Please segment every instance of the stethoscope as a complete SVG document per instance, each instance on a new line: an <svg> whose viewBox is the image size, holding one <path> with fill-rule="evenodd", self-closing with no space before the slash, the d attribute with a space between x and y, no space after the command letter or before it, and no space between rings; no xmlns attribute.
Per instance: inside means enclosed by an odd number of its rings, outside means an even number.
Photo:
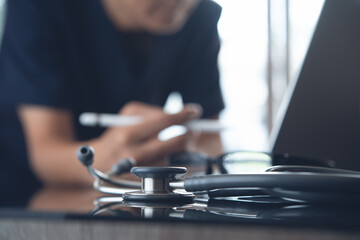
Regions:
<svg viewBox="0 0 360 240"><path fill-rule="evenodd" d="M90 146L85 145L79 148L77 152L77 157L88 170L95 180L93 185L96 190L103 193L117 195L121 197L123 201L134 202L176 202L189 203L193 202L196 197L205 195L211 198L216 198L231 197L249 195L262 195L267 194L271 196L295 202L322 203L356 203L360 202L360 176L359 172L332 168L300 166L276 166L272 167L263 173L251 174L228 174L210 175L180 178L188 171L183 167L135 167L134 161L130 159L124 159L114 166L110 172L106 173L100 171L92 167L94 151ZM141 179L141 182L117 179L115 177L129 171Z"/></svg>

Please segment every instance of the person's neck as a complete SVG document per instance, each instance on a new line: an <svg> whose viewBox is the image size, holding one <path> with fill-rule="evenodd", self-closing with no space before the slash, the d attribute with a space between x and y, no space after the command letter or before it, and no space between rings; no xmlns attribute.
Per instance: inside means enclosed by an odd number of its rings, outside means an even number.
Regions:
<svg viewBox="0 0 360 240"><path fill-rule="evenodd" d="M118 29L126 31L140 31L142 30L138 24L133 19L129 13L125 9L122 5L120 1L116 0L101 0L105 12L108 16L111 21Z"/></svg>

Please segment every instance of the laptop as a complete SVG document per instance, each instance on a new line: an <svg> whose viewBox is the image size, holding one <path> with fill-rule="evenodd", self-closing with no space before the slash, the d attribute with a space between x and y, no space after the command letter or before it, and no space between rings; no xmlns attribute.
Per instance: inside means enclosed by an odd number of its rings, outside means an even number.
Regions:
<svg viewBox="0 0 360 240"><path fill-rule="evenodd" d="M274 153L287 153L304 157L331 159L335 161L337 168L360 170L360 0L327 0L324 5L300 73L296 82L292 88L289 97L284 104L284 110L276 122L271 135L270 150Z"/></svg>

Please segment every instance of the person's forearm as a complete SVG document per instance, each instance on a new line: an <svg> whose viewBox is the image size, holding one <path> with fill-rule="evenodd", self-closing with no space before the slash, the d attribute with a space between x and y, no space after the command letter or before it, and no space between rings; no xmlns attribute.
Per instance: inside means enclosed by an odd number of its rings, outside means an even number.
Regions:
<svg viewBox="0 0 360 240"><path fill-rule="evenodd" d="M114 147L108 145L110 143L102 141L101 137L96 139L84 142L68 141L54 139L50 139L36 146L29 147L34 150L30 152L30 161L32 168L35 173L45 185L90 185L93 181L93 179L88 172L86 167L82 165L80 161L77 158L76 153L79 147L85 144L92 146L95 151L94 161L93 166L102 171L106 171L110 169L113 164L120 160L118 156L118 151L112 151Z"/></svg>
<svg viewBox="0 0 360 240"><path fill-rule="evenodd" d="M34 172L45 185L79 184L79 185L90 184L93 180L85 168L76 157L76 150L84 143L80 142L68 142L56 140L51 140L42 143L41 146L35 147L30 147L30 162Z"/></svg>

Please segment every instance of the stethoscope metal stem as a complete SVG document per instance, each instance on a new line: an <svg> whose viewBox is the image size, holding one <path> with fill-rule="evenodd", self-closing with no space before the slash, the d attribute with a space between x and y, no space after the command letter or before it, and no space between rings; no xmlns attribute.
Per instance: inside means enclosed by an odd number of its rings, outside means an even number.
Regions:
<svg viewBox="0 0 360 240"><path fill-rule="evenodd" d="M105 182L121 188L126 188L129 190L128 188L132 188L139 189L141 186L140 182L134 181L129 181L125 180L117 181L113 179L109 175L95 169L90 165L90 166L86 167L88 168L88 172L98 181L101 182Z"/></svg>
<svg viewBox="0 0 360 240"><path fill-rule="evenodd" d="M95 180L93 184L94 189L102 193L109 194L115 194L121 196L127 192L132 191L137 191L138 189L127 188L113 187L103 186L101 180Z"/></svg>
<svg viewBox="0 0 360 240"><path fill-rule="evenodd" d="M170 191L169 186L169 179L167 178L142 178L141 181L141 190L146 193L153 193L164 192L168 192Z"/></svg>
<svg viewBox="0 0 360 240"><path fill-rule="evenodd" d="M184 189L184 181L175 180L175 181L170 182L169 184L170 188L174 190L177 189Z"/></svg>

